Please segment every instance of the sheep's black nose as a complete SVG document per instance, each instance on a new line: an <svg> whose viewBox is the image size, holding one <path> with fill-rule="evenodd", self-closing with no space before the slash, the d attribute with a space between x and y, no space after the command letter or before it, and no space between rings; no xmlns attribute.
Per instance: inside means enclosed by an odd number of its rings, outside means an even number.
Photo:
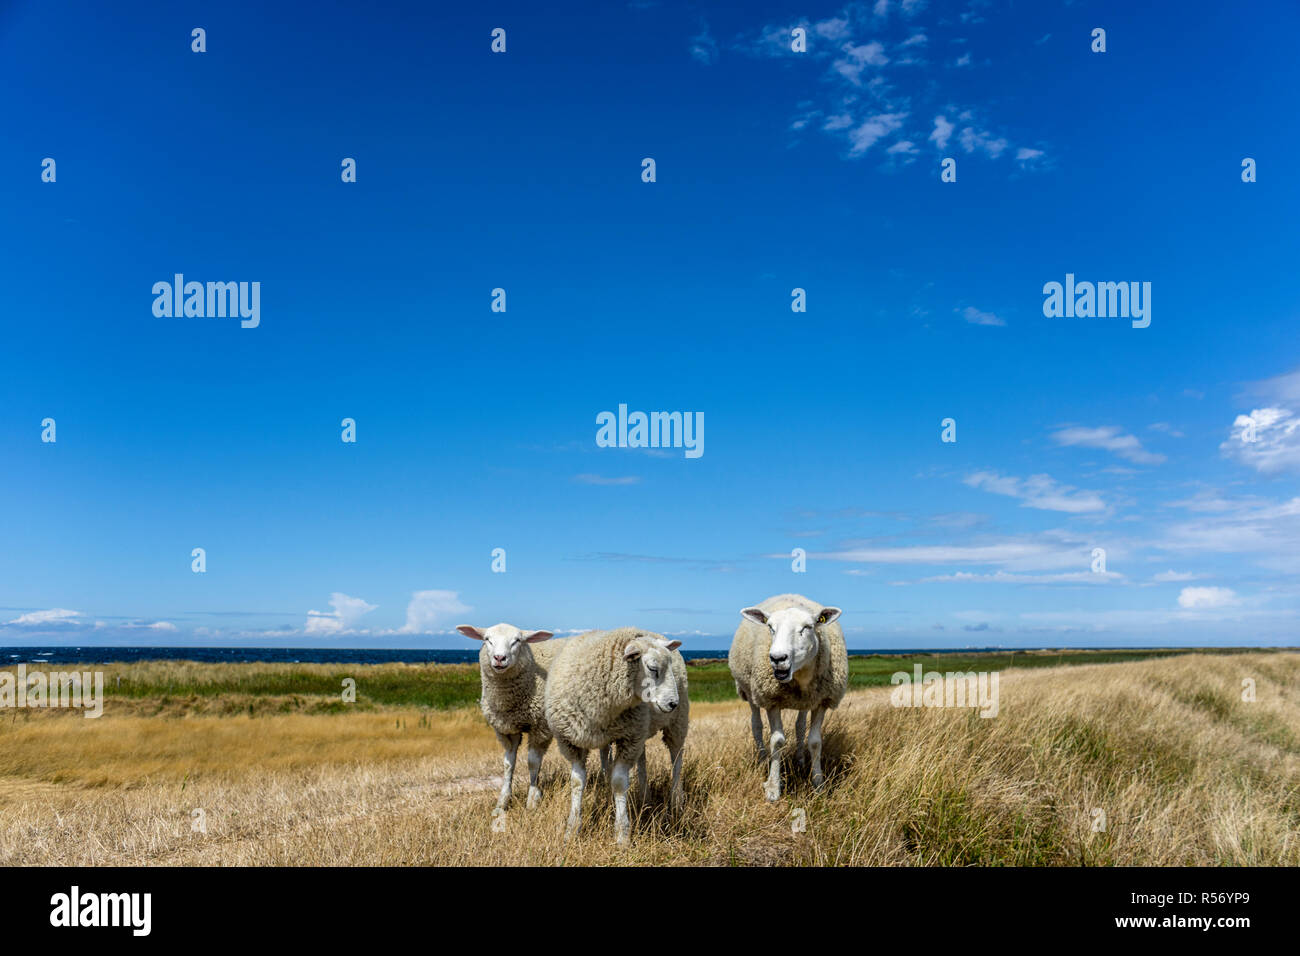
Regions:
<svg viewBox="0 0 1300 956"><path fill-rule="evenodd" d="M781 666L787 659L787 655L770 654L770 659L774 666Z"/></svg>
<svg viewBox="0 0 1300 956"><path fill-rule="evenodd" d="M674 701L670 702L668 706L670 710L674 710L678 707L678 702Z"/></svg>

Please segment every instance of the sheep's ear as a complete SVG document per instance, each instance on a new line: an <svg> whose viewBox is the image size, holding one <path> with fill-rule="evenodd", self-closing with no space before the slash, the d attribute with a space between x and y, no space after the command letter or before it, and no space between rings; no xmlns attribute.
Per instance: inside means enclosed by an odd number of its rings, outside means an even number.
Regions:
<svg viewBox="0 0 1300 956"><path fill-rule="evenodd" d="M482 629L467 625L461 625L456 628L461 634L467 637L479 640L485 640L485 635Z"/></svg>
<svg viewBox="0 0 1300 956"><path fill-rule="evenodd" d="M553 637L553 633L545 630L539 630L531 632L523 632L524 640L529 643L536 643L546 641Z"/></svg>
<svg viewBox="0 0 1300 956"><path fill-rule="evenodd" d="M668 650L672 651L677 649L682 646L682 642L679 640L673 640L668 642L666 646Z"/></svg>
<svg viewBox="0 0 1300 956"><path fill-rule="evenodd" d="M817 619L817 624L828 624L836 620L841 615L841 609L837 607L824 607Z"/></svg>
<svg viewBox="0 0 1300 956"><path fill-rule="evenodd" d="M642 646L638 641L634 640L628 643L625 649L623 656L626 661L634 661L639 659L642 654Z"/></svg>
<svg viewBox="0 0 1300 956"><path fill-rule="evenodd" d="M749 607L744 609L740 612L742 617L759 625L766 625L768 621L767 615L758 607Z"/></svg>

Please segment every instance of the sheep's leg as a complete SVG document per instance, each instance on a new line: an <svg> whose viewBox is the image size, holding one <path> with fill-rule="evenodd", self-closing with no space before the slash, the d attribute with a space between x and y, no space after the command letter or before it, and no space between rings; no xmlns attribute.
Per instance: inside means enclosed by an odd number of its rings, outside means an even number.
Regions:
<svg viewBox="0 0 1300 956"><path fill-rule="evenodd" d="M638 788L638 799L644 801L648 795L649 787L647 764L644 748L637 762Z"/></svg>
<svg viewBox="0 0 1300 956"><path fill-rule="evenodd" d="M630 841L630 820L628 812L627 792L633 763L643 755L644 741L631 744L620 743L615 751L611 782L615 806L615 837L617 845L626 846Z"/></svg>
<svg viewBox="0 0 1300 956"><path fill-rule="evenodd" d="M530 733L528 747L529 787L527 802L527 809L534 809L541 800L541 793L539 783L540 769L549 740L544 744L539 744L535 735Z"/></svg>
<svg viewBox="0 0 1300 956"><path fill-rule="evenodd" d="M670 789L670 806L674 812L679 812L684 804L684 795L681 782L683 740L674 739L670 741L666 740L672 767L672 773Z"/></svg>
<svg viewBox="0 0 1300 956"><path fill-rule="evenodd" d="M824 784L824 777L821 764L822 738L822 725L826 712L826 708L816 708L812 714L808 744L811 758L812 780L814 787L819 788Z"/></svg>
<svg viewBox="0 0 1300 956"><path fill-rule="evenodd" d="M581 820L581 804L587 776L587 769L586 765L587 751L576 748L561 746L562 753L570 761L571 769L570 787L571 791L571 808L566 826L565 837L566 841L579 831Z"/></svg>
<svg viewBox="0 0 1300 956"><path fill-rule="evenodd" d="M612 745L604 747L600 747L598 751L601 769L601 778L607 782L610 778L610 769L611 753L613 749Z"/></svg>
<svg viewBox="0 0 1300 956"><path fill-rule="evenodd" d="M504 751L504 780L496 806L497 810L504 810L510 800L512 789L512 783L518 748L522 740L522 734L503 735L498 732L497 737Z"/></svg>
<svg viewBox="0 0 1300 956"><path fill-rule="evenodd" d="M804 745L807 711L800 710L796 719L795 734L795 753L797 761L802 765L807 756L807 752Z"/></svg>
<svg viewBox="0 0 1300 956"><path fill-rule="evenodd" d="M780 760L785 741L782 725L780 708L774 707L767 710L768 719L770 728L770 764L767 782L765 788L765 796L768 801L774 802L780 798L781 792L781 771Z"/></svg>
<svg viewBox="0 0 1300 956"><path fill-rule="evenodd" d="M763 744L763 727L761 713L760 709L755 705L751 703L751 729L754 737L758 759L761 761L765 757L765 752Z"/></svg>

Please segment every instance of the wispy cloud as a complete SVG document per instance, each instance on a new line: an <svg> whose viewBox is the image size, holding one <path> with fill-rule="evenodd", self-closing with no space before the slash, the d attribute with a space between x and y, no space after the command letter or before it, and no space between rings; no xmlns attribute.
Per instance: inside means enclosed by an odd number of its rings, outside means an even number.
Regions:
<svg viewBox="0 0 1300 956"><path fill-rule="evenodd" d="M625 476L609 477L591 473L583 473L574 476L574 481L581 484L600 486L621 486L634 485L640 483L642 479L638 476Z"/></svg>
<svg viewBox="0 0 1300 956"><path fill-rule="evenodd" d="M966 322L977 325L1003 327L1007 325L1006 321L993 313L982 311L970 306L955 311L962 315Z"/></svg>
<svg viewBox="0 0 1300 956"><path fill-rule="evenodd" d="M1181 590L1178 599L1179 608L1190 609L1211 609L1232 606L1238 603L1238 597L1232 589L1221 587L1186 587Z"/></svg>
<svg viewBox="0 0 1300 956"><path fill-rule="evenodd" d="M846 158L859 159L880 145L890 165L911 162L918 142L928 142L944 152L954 136L963 151L996 159L1011 153L1023 169L1044 157L1044 149L1024 147L1015 152L1007 137L990 129L973 107L953 103L959 87L946 92L934 71L917 71L914 66L925 63L932 31L947 22L942 18L932 27L910 21L925 10L925 3L907 0L897 3L879 0L868 15L863 5L850 4L830 19L815 20L805 17L765 26L737 43L738 50L759 57L803 60L821 69L824 92L809 100L789 126L794 132L815 128L846 143ZM793 29L802 28L807 36L806 53L791 50ZM968 50L951 61L953 66L966 67L975 61ZM931 129L916 126L921 117L933 117Z"/></svg>
<svg viewBox="0 0 1300 956"><path fill-rule="evenodd" d="M995 472L976 472L963 480L968 486L996 494L1021 500L1024 507L1078 514L1105 511L1107 506L1098 492L1082 490L1058 482L1045 474L1032 475L1022 479L1018 477L1001 475Z"/></svg>
<svg viewBox="0 0 1300 956"><path fill-rule="evenodd" d="M717 60L719 51L717 41L712 37L707 23L702 23L700 32L689 40L690 54L695 61L705 65L711 65Z"/></svg>
<svg viewBox="0 0 1300 956"><path fill-rule="evenodd" d="M1099 449L1109 451L1126 460L1139 464L1158 464L1166 461L1166 456L1146 451L1137 437L1131 434L1125 433L1117 426L1083 427L1063 427L1050 436L1060 446L1073 446Z"/></svg>

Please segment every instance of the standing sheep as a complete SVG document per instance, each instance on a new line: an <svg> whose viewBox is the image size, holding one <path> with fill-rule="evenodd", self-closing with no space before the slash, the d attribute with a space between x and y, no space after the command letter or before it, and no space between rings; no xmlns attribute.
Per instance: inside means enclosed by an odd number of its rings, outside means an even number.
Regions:
<svg viewBox="0 0 1300 956"><path fill-rule="evenodd" d="M544 689L549 668L565 642L561 640L543 644L535 649L531 645L549 641L553 633L544 630L525 632L509 624L502 623L485 629L467 625L458 626L457 630L465 636L482 641L479 658L482 684L481 709L504 751L504 781L496 806L497 811L504 811L510 799L517 752L524 733L528 734L529 789L527 807L533 809L542 798L538 782L542 759L553 738L545 717Z"/></svg>
<svg viewBox="0 0 1300 956"><path fill-rule="evenodd" d="M822 724L827 708L837 707L847 690L848 667L847 652L841 627L835 623L842 611L836 607L825 607L799 595L787 594L769 598L757 606L745 608L729 652L728 662L739 696L751 705L751 726L760 758L763 754L761 709L767 711L770 733L770 766L764 793L770 802L779 799L781 792L780 758L785 739L781 721L781 709L799 710L796 725L796 754L802 757L806 713L812 711L808 739L813 785L819 788L824 782L821 764Z"/></svg>
<svg viewBox="0 0 1300 956"><path fill-rule="evenodd" d="M657 634L633 628L622 628L610 631L592 631L567 640L564 650L554 659L545 688L546 720L571 768L571 808L566 827L566 839L579 831L588 751L613 745L613 766L610 781L615 803L615 838L623 846L631 839L626 797L632 764L643 764L644 746L653 729L662 729L673 762L673 801L680 802L680 755L687 728L689 704L684 663L676 652L681 642L669 641Z"/></svg>

